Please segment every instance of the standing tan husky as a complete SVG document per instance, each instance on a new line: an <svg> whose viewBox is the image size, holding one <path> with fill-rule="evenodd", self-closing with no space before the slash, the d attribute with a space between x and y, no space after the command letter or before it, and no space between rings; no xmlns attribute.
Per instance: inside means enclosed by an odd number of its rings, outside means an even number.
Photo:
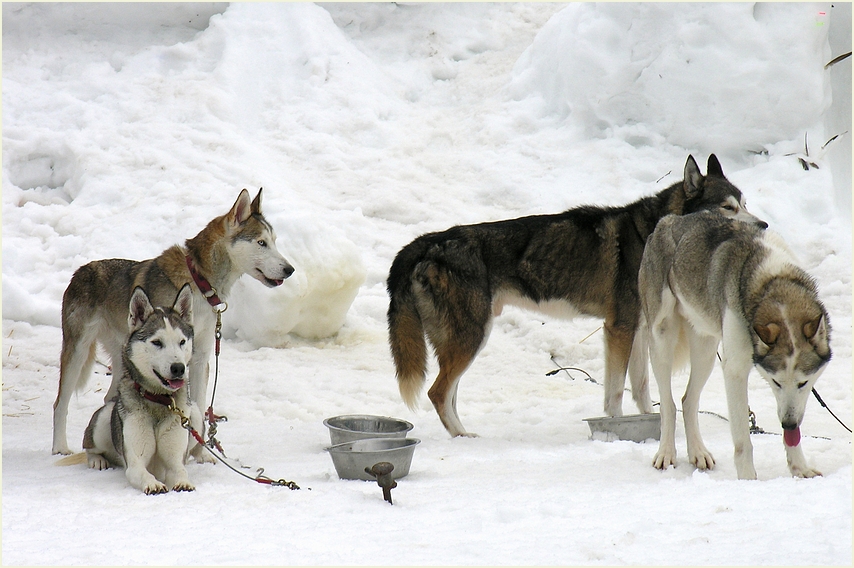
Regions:
<svg viewBox="0 0 854 568"><path fill-rule="evenodd" d="M675 430L676 408L672 398L671 370L686 348L690 354L691 373L682 402L689 461L699 469L712 469L716 463L701 439L697 415L701 391L713 370L718 343L722 345L721 358L738 479L756 479L749 429L748 374L754 365L775 394L789 469L795 477L812 477L821 474L807 465L800 444L800 426L810 392L831 357L828 314L817 296L817 285L801 268L780 237L753 223L742 223L708 211L684 217L668 217L661 221L647 244L638 276L643 310L649 327L650 357L661 399L661 440L653 465L661 470L676 464Z"/></svg>
<svg viewBox="0 0 854 568"><path fill-rule="evenodd" d="M446 231L422 235L403 248L392 263L387 284L390 298L388 313L389 339L401 396L411 409L426 379L427 350L425 334L432 344L441 369L428 395L447 431L453 436L468 435L457 416L456 395L460 378L486 342L493 320L507 303L563 317L582 315L604 319L605 351L605 412L612 416L622 415L622 398L627 368L631 379L633 397L641 413L652 412L648 388L646 333L637 333L640 311L636 277L646 241L660 219L669 214L681 214L710 209L735 218L756 219L746 211L741 191L727 180L715 155L709 157L706 176L702 176L692 156L686 160L683 180L653 195L621 207L581 207L553 215L539 215L503 221L454 227Z"/></svg>
<svg viewBox="0 0 854 568"><path fill-rule="evenodd" d="M240 275L248 274L270 287L280 286L295 270L276 248L274 230L261 213L261 189L251 203L248 191L243 188L229 213L212 220L198 235L186 241L184 247L173 245L156 258L143 261L116 259L93 261L77 270L63 296L62 311L62 342L59 391L54 406L53 454L69 454L66 431L68 405L73 392L86 383L94 362L97 342L101 343L109 354L112 362L112 383L104 401L112 399L123 374L122 349L128 334L127 309L133 290L138 286L145 289L154 306L170 306L179 290L188 282L192 286L195 339L189 370L189 384L191 399L198 409L204 408L210 359L214 348L214 331L216 320L213 302L223 302ZM194 452L196 459L208 459L203 452Z"/></svg>

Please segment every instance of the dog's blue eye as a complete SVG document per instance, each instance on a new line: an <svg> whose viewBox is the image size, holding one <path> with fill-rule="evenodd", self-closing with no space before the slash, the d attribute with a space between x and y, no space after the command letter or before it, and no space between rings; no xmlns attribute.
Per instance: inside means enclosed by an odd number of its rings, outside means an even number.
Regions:
<svg viewBox="0 0 854 568"><path fill-rule="evenodd" d="M259 246L267 248L267 242L264 240L260 240L256 242L258 242Z"/></svg>
<svg viewBox="0 0 854 568"><path fill-rule="evenodd" d="M163 345L162 341L159 340L156 340L152 341L152 343L153 345L159 348L162 348L163 346Z"/></svg>

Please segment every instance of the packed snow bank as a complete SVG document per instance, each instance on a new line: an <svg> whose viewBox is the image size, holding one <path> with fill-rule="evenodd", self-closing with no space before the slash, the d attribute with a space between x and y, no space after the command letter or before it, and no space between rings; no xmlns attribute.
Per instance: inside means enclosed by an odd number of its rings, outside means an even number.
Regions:
<svg viewBox="0 0 854 568"><path fill-rule="evenodd" d="M567 7L549 21L514 68L513 94L520 99L533 94L542 98L542 112L556 114L578 129L581 137L618 136L637 146L664 142L709 153L762 151L778 141L802 138L804 133L820 124L820 117L830 103L830 85L824 65L829 59L826 22L829 5L772 3L694 4L688 3L579 3ZM819 130L813 140L819 140L823 134Z"/></svg>
<svg viewBox="0 0 854 568"><path fill-rule="evenodd" d="M349 41L333 21L328 11L311 3L278 4L274 3L234 3L221 18L214 18L200 40L204 46L216 46L218 58L213 74L223 90L229 93L231 120L235 120L241 128L250 130L246 135L262 130L265 137L285 143L289 139L289 109L297 112L297 119L311 128L333 135L339 127L348 127L354 118L361 119L363 128L369 129L391 111L395 103L397 85Z"/></svg>

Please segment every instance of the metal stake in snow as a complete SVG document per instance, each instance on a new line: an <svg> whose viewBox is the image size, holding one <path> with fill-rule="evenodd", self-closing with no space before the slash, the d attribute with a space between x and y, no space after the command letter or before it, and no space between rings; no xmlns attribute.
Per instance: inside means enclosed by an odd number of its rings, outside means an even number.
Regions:
<svg viewBox="0 0 854 568"><path fill-rule="evenodd" d="M391 494L391 489L395 488L397 485L396 481L392 478L391 473L394 469L393 463L385 462L380 462L369 468L365 467L365 472L376 477L379 486L382 488L384 500L393 505Z"/></svg>

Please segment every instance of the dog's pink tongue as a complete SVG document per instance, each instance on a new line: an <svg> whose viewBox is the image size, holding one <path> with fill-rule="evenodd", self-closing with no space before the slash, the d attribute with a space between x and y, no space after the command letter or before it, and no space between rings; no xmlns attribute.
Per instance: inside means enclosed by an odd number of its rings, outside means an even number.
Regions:
<svg viewBox="0 0 854 568"><path fill-rule="evenodd" d="M182 386L183 388L184 380L182 379L173 379L168 381L170 387L176 390L180 389Z"/></svg>
<svg viewBox="0 0 854 568"><path fill-rule="evenodd" d="M785 444L790 447L794 447L798 445L801 437L799 428L788 430L790 429L784 429L783 434Z"/></svg>

